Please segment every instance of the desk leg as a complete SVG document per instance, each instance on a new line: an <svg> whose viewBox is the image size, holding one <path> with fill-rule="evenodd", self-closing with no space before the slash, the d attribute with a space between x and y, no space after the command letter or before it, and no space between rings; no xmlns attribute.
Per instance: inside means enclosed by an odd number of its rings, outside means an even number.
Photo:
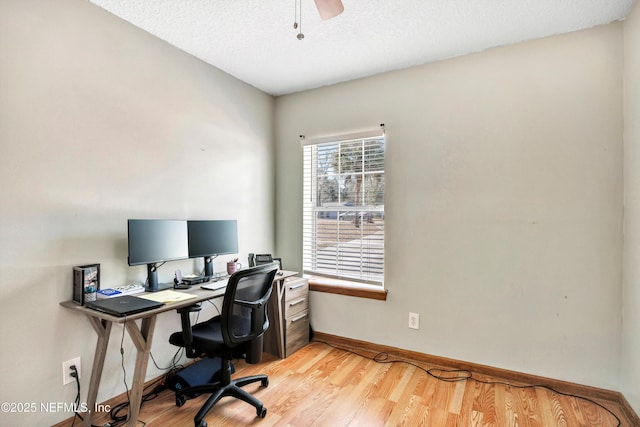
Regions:
<svg viewBox="0 0 640 427"><path fill-rule="evenodd" d="M96 317L88 316L98 336L94 358L91 376L88 393L87 400L88 411L85 417L83 427L91 427L92 423L93 413L96 407L97 396L107 350L112 324L112 322L100 319Z"/></svg>
<svg viewBox="0 0 640 427"><path fill-rule="evenodd" d="M276 287L278 299L277 297L277 319L278 317L277 325L277 329L279 352L279 357L283 360L286 356L285 340L284 331L284 327L286 322L284 318L284 285L284 279L277 281Z"/></svg>
<svg viewBox="0 0 640 427"><path fill-rule="evenodd" d="M125 324L131 338L137 349L135 368L131 390L129 411L127 421L127 427L135 427L137 423L143 391L149 355L151 350L153 333L155 326L157 316L154 315L149 317L142 319L141 328L133 321L126 322Z"/></svg>

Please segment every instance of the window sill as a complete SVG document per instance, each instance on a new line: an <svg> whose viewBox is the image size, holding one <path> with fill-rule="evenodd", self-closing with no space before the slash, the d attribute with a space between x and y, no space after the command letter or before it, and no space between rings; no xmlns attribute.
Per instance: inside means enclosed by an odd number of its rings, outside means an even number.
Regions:
<svg viewBox="0 0 640 427"><path fill-rule="evenodd" d="M378 286L369 285L353 282L317 276L305 276L309 283L309 289L310 291L330 293L362 298L366 298L386 301L388 291Z"/></svg>

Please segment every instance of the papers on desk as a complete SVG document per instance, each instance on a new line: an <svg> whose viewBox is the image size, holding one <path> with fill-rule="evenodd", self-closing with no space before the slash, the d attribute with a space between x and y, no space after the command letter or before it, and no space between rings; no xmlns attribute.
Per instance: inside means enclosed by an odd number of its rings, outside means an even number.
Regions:
<svg viewBox="0 0 640 427"><path fill-rule="evenodd" d="M171 303L182 301L194 298L196 298L196 295L191 294L183 292L179 292L171 290L164 290L159 292L149 293L145 293L142 295L136 295L142 298L166 304Z"/></svg>

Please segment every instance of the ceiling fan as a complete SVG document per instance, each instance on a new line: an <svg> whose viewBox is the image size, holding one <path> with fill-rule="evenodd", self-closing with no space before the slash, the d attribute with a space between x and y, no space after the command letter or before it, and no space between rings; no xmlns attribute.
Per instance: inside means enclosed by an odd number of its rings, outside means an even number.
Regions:
<svg viewBox="0 0 640 427"><path fill-rule="evenodd" d="M314 0L320 16L322 20L327 20L336 17L344 11L344 7L341 0Z"/></svg>
<svg viewBox="0 0 640 427"><path fill-rule="evenodd" d="M317 9L322 20L329 20L339 15L345 10L341 0L314 0ZM295 19L293 27L294 29L298 30L297 39L300 40L304 39L304 35L302 32L301 0L296 0L295 4L296 8Z"/></svg>

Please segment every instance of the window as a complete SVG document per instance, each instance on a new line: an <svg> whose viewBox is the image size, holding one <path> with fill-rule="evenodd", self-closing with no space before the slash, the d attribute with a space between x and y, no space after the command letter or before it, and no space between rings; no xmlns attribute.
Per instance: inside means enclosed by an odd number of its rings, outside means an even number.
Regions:
<svg viewBox="0 0 640 427"><path fill-rule="evenodd" d="M378 285L382 285L384 278L384 237L385 139L382 131L372 134L354 135L321 140L306 144L304 148L303 233L303 267L305 273Z"/></svg>

